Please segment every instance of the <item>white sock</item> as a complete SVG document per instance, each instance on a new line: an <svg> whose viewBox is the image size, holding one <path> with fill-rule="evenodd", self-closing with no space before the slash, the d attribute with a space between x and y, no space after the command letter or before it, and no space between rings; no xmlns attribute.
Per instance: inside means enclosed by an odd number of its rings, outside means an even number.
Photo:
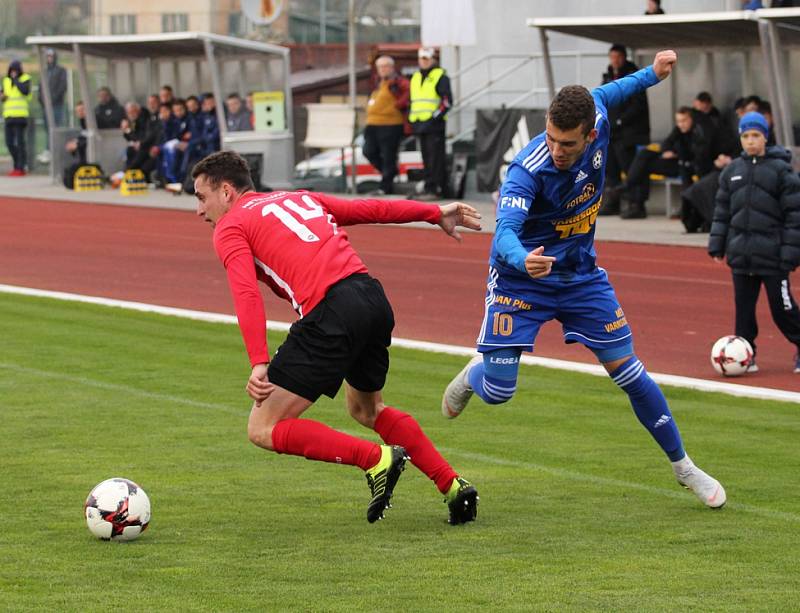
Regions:
<svg viewBox="0 0 800 613"><path fill-rule="evenodd" d="M671 463L674 471L676 475L682 475L687 473L695 466L691 459L687 454L680 460Z"/></svg>

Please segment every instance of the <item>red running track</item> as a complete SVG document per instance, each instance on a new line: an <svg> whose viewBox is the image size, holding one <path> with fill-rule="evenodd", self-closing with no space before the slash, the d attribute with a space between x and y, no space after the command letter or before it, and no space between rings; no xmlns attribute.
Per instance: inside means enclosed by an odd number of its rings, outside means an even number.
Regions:
<svg viewBox="0 0 800 613"><path fill-rule="evenodd" d="M0 283L216 312L233 313L224 272L211 247L210 228L190 212L14 198L1 198L0 209L4 223L0 231ZM600 265L607 269L633 329L637 353L651 371L711 379L717 379L707 359L712 342L733 329L733 300L728 266L716 264L700 248L606 242L597 244ZM482 318L486 263L491 234L468 234L461 245L437 231L393 226L366 226L347 228L352 241L370 269L383 283L397 314L396 336L471 346ZM774 326L764 297L759 306L759 373L730 381L800 392L800 375L791 374L794 349ZM536 343L536 355L593 363L593 355L579 345L564 345L557 322L545 325ZM266 300L268 318L292 322L295 315L288 305L268 293Z"/></svg>

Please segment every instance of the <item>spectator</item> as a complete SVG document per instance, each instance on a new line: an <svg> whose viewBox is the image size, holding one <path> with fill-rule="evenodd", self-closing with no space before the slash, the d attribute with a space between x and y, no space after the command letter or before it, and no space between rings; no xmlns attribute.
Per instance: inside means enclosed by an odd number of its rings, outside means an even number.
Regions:
<svg viewBox="0 0 800 613"><path fill-rule="evenodd" d="M159 97L160 104L167 104L171 107L175 99L173 88L169 85L162 85L159 91L158 97Z"/></svg>
<svg viewBox="0 0 800 613"><path fill-rule="evenodd" d="M24 176L27 157L25 134L30 114L31 86L31 76L24 72L21 62L14 59L9 65L7 76L3 78L2 87L3 116L5 128L5 139L7 148L12 157L13 163L13 169L9 172L9 176Z"/></svg>
<svg viewBox="0 0 800 613"><path fill-rule="evenodd" d="M714 106L712 97L708 91L699 92L693 101L692 106L695 110L704 114L717 124L721 121L721 115L718 109Z"/></svg>
<svg viewBox="0 0 800 613"><path fill-rule="evenodd" d="M419 70L412 76L410 84L410 112L408 118L414 134L418 137L424 165L424 193L418 198L422 200L434 200L448 197L445 138L446 115L453 102L449 78L441 67L436 65L434 48L423 47L418 50L418 60Z"/></svg>
<svg viewBox="0 0 800 613"><path fill-rule="evenodd" d="M770 102L762 99L759 99L757 107L757 112L763 115L765 118L769 127L769 130L767 138L767 146L772 146L777 145L774 128L774 120Z"/></svg>
<svg viewBox="0 0 800 613"><path fill-rule="evenodd" d="M192 123L189 117L185 101L179 98L172 101L172 123L167 132L161 153L162 157L161 164L162 176L166 184L164 187L179 194L182 189L186 171L185 165L190 141L192 137Z"/></svg>
<svg viewBox="0 0 800 613"><path fill-rule="evenodd" d="M126 117L122 122L122 133L128 144L126 151L126 170L132 168L141 169L145 162L149 157L148 129L150 124L149 115L137 102L131 101L125 104Z"/></svg>
<svg viewBox="0 0 800 613"><path fill-rule="evenodd" d="M742 116L739 129L743 153L722 172L708 247L709 254L719 262L725 256L732 271L735 301L735 334L748 340L756 353L757 332L756 307L761 285L765 287L773 320L784 335L796 348L793 367L795 373L800 373L800 312L791 292L789 275L800 263L800 180L791 167L791 152L780 147L767 147L768 124L765 117L755 111ZM754 361L748 372L758 371Z"/></svg>
<svg viewBox="0 0 800 613"><path fill-rule="evenodd" d="M231 93L226 99L225 103L227 112L226 119L227 130L231 132L240 131L247 131L252 129L250 122L250 117L247 109L243 107L241 97L235 93Z"/></svg>
<svg viewBox="0 0 800 613"><path fill-rule="evenodd" d="M202 134L202 156L204 157L220 150L220 135L216 109L216 102L213 93L208 92L202 95L202 126L201 130Z"/></svg>
<svg viewBox="0 0 800 613"><path fill-rule="evenodd" d="M148 112L147 118L148 120L148 134L151 134L155 130L157 130L160 123L159 111L160 105L160 100L158 94L150 94L147 99L146 107ZM154 140L151 145L157 143Z"/></svg>
<svg viewBox="0 0 800 613"><path fill-rule="evenodd" d="M649 109L646 92L643 91L628 98L625 104L608 109L608 118L611 130L606 167L606 191L599 215L620 215L620 201L618 187L622 181L622 174L627 172L636 154L637 147L648 143L650 139ZM601 83L605 84L638 71L638 67L627 59L627 48L622 44L613 44L609 51L609 64L607 72L603 76Z"/></svg>
<svg viewBox="0 0 800 613"><path fill-rule="evenodd" d="M156 183L163 186L165 180L162 175L161 164L163 147L167 140L172 138L174 130L173 126L174 122L170 104L160 104L158 114L159 121L155 124L151 123L148 138L149 142L152 142L149 149L149 157L141 169L149 179L154 170L158 169Z"/></svg>
<svg viewBox="0 0 800 613"><path fill-rule="evenodd" d="M680 177L684 186L690 186L694 175L704 176L714 168L713 162L716 156L712 151L713 136L710 132L709 123L702 121L690 107L679 107L675 117L675 127L661 145L661 153L647 149L640 149L630 167L628 177L619 190L627 195L631 205L620 214L623 219L638 219L647 217L645 204L649 196L649 174L655 173L673 177Z"/></svg>
<svg viewBox="0 0 800 613"><path fill-rule="evenodd" d="M647 0L647 6L646 10L644 14L648 15L665 14L661 6L661 0Z"/></svg>
<svg viewBox="0 0 800 613"><path fill-rule="evenodd" d="M363 152L368 161L381 173L380 194L392 194L394 179L398 173L398 149L404 136L405 115L409 104L409 82L396 72L394 58L385 55L378 57L374 62L380 82L371 94L367 104Z"/></svg>
<svg viewBox="0 0 800 613"><path fill-rule="evenodd" d="M46 76L51 100L55 126L60 127L65 124L65 96L67 89L67 74L65 69L58 64L56 51L49 48L45 52L47 64ZM37 156L38 161L45 164L50 162L51 157L49 149L49 128L47 114L44 110L44 99L43 88L39 87L38 100L43 109L43 117L46 134L46 149Z"/></svg>
<svg viewBox="0 0 800 613"><path fill-rule="evenodd" d="M250 130L254 129L255 123L254 108L253 95L253 91L246 93L245 102L245 107L248 111Z"/></svg>
<svg viewBox="0 0 800 613"><path fill-rule="evenodd" d="M108 87L104 86L97 90L97 97L98 103L95 109L95 116L98 129L119 129L125 116L125 110L113 95Z"/></svg>
<svg viewBox="0 0 800 613"><path fill-rule="evenodd" d="M87 129L86 116L86 110L83 101L79 100L76 104L74 109L75 115L78 121L81 131L77 137L69 140L65 143L65 150L71 154L78 165L85 165L87 161L86 153L87 143L86 133Z"/></svg>

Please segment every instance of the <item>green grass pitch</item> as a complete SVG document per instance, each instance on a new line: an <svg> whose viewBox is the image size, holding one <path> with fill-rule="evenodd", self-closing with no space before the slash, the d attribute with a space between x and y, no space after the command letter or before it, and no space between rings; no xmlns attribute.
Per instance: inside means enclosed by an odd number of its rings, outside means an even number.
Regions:
<svg viewBox="0 0 800 613"><path fill-rule="evenodd" d="M0 611L98 610L111 607L133 611L578 610L793 610L800 590L800 407L669 388L665 390L691 456L726 485L730 504L719 512L707 509L675 483L667 461L636 420L622 393L608 379L523 366L518 393L509 405L489 408L476 401L459 420L445 421L438 412L441 392L464 358L395 349L385 397L388 403L412 412L458 471L477 485L481 496L477 523L448 527L442 497L425 477L410 465L400 481L386 520L370 526L364 518L369 489L359 470L266 453L248 444L245 427L249 404L243 389L249 370L237 327L57 301L0 295ZM147 533L133 543L100 542L89 535L82 516L83 499L97 482L116 475L136 480L152 498L153 518ZM341 398L322 401L305 415L377 441L377 437L348 418ZM270 335L273 350L281 336Z"/></svg>

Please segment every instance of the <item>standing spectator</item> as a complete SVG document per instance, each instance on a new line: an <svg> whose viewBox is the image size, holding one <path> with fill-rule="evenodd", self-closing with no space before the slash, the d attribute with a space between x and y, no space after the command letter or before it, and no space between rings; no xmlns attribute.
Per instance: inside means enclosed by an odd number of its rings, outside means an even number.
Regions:
<svg viewBox="0 0 800 613"><path fill-rule="evenodd" d="M135 101L131 101L125 104L126 117L122 122L122 127L123 135L128 143L126 150L126 170L134 168L141 169L144 163L149 156L148 143L149 114Z"/></svg>
<svg viewBox="0 0 800 613"><path fill-rule="evenodd" d="M735 334L749 340L755 354L758 329L756 317L756 306L762 283L766 291L773 320L784 335L797 349L793 365L794 373L800 373L800 312L791 292L789 275L800 263L800 180L791 167L791 152L778 146L767 147L768 124L763 115L752 111L741 118L739 129L743 153L723 171L720 179L708 248L709 254L719 262L725 255L733 274L735 302ZM748 371L757 372L755 361Z"/></svg>
<svg viewBox="0 0 800 613"><path fill-rule="evenodd" d="M446 115L453 102L449 78L441 67L436 65L434 48L421 47L418 51L418 60L419 70L412 76L410 84L410 112L408 118L414 134L418 136L424 165L424 193L419 196L419 200L433 200L448 196L445 139Z"/></svg>
<svg viewBox="0 0 800 613"><path fill-rule="evenodd" d="M54 49L48 48L45 53L47 62L46 77L50 94L55 126L60 127L65 124L65 97L67 89L67 74L65 69L57 63L57 55ZM38 161L44 164L49 163L51 158L49 147L49 129L47 113L43 112L44 123L47 136L45 150L37 156ZM41 106L44 107L43 87L39 87L38 100Z"/></svg>
<svg viewBox="0 0 800 613"><path fill-rule="evenodd" d="M380 81L371 94L367 104L367 115L364 136L363 154L380 173L382 177L379 191L383 194L392 194L394 179L398 173L397 160L399 146L403 138L405 116L409 103L409 82L396 72L394 58L385 55L377 58L375 64Z"/></svg>
<svg viewBox="0 0 800 613"><path fill-rule="evenodd" d="M169 85L162 85L159 91L158 97L159 97L160 104L167 104L171 107L175 99L173 88Z"/></svg>
<svg viewBox="0 0 800 613"><path fill-rule="evenodd" d="M636 154L637 146L646 145L650 140L650 132L649 109L646 92L642 91L631 96L625 104L608 110L608 117L611 129L606 168L606 183L607 189L599 215L616 215L620 213L620 200L617 188L622 183L622 174L627 172ZM609 64L607 72L603 75L602 84L610 83L637 71L638 67L627 59L627 48L622 44L613 44L609 51Z"/></svg>
<svg viewBox="0 0 800 613"><path fill-rule="evenodd" d="M242 101L239 95L235 93L230 93L225 102L227 112L226 119L227 130L231 132L238 131L247 131L252 129L250 122L250 116L246 108L243 107Z"/></svg>
<svg viewBox="0 0 800 613"><path fill-rule="evenodd" d="M5 139L7 148L13 159L13 169L9 172L9 176L24 176L27 157L25 134L30 114L31 86L31 76L24 72L21 62L14 59L9 65L7 76L3 78L2 87L3 116L5 127Z"/></svg>
<svg viewBox="0 0 800 613"><path fill-rule="evenodd" d="M650 15L665 14L661 6L661 0L647 0L647 8L644 14L646 15Z"/></svg>
<svg viewBox="0 0 800 613"><path fill-rule="evenodd" d="M95 116L98 129L119 129L125 116L125 110L113 95L108 87L104 86L97 90L97 97L98 103L95 109Z"/></svg>
<svg viewBox="0 0 800 613"><path fill-rule="evenodd" d="M630 167L627 179L620 189L626 193L631 205L620 215L624 219L638 219L647 217L645 204L649 196L649 174L655 173L673 177L680 176L684 185L688 187L692 182L694 175L704 176L713 169L712 136L707 125L695 119L695 113L690 107L679 107L675 117L675 127L661 145L661 153L647 149L638 151Z"/></svg>

